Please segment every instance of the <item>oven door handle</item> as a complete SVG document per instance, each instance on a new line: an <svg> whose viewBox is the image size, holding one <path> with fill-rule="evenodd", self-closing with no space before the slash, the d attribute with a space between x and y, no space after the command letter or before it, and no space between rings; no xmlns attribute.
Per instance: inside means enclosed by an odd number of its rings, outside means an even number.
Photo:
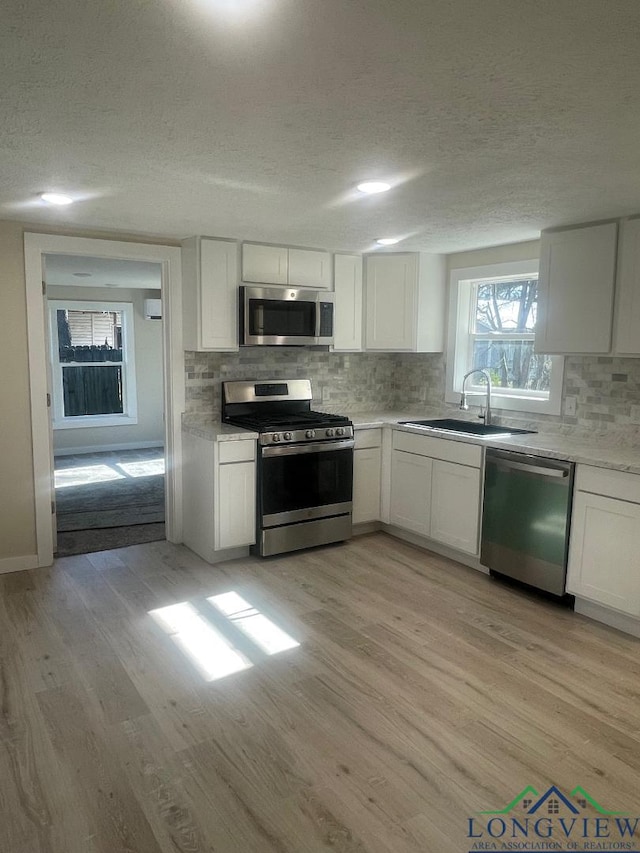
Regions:
<svg viewBox="0 0 640 853"><path fill-rule="evenodd" d="M262 448L262 456L265 457L319 453L353 449L355 443L353 439L345 439L336 441L320 441L313 443L298 445L291 445L267 446Z"/></svg>

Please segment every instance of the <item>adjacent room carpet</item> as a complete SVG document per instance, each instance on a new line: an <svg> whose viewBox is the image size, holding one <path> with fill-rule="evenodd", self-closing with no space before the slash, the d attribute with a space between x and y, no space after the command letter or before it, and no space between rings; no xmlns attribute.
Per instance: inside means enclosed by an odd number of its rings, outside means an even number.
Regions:
<svg viewBox="0 0 640 853"><path fill-rule="evenodd" d="M165 539L165 523L152 523L129 526L64 532L58 532L57 540L56 557L63 557L95 552L151 542Z"/></svg>
<svg viewBox="0 0 640 853"><path fill-rule="evenodd" d="M84 454L56 457L55 466L58 543L56 552L58 556L69 556L165 539L164 516L165 488L163 447L124 451Z"/></svg>
<svg viewBox="0 0 640 853"><path fill-rule="evenodd" d="M145 475L146 466L152 466L153 461L163 456L163 448L99 453L56 458L56 482L65 484L56 488L57 531L73 531L164 522L164 473ZM96 481L98 477L115 477L102 481Z"/></svg>

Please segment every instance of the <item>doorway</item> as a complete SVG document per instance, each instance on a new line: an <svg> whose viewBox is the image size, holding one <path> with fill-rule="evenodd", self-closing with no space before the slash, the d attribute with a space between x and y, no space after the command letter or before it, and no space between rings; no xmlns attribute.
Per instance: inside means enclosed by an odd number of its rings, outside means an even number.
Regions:
<svg viewBox="0 0 640 853"><path fill-rule="evenodd" d="M29 233L25 235L25 267L27 286L27 301L38 565L51 565L58 526L55 513L55 474L70 466L59 461L87 447L89 454L108 453L114 481L144 479L126 473L156 466L166 460L165 486L166 538L176 543L182 540L182 494L180 478L181 442L181 414L184 408L184 360L182 348L180 249L176 247ZM119 265L126 271L126 263L148 264L156 270L155 287L132 287L137 292L128 304L143 298L142 291L159 289L163 320L145 319L146 323L159 323L161 344L155 367L164 401L160 439L125 436L124 430L137 426L139 394L131 395L121 349L126 337L124 313L115 303L127 304L118 282L98 277L100 267L113 278ZM104 340L68 341L61 321L63 344L62 365L60 361L58 322L59 310L84 312L70 316L76 329L91 324L99 336L109 327ZM152 458L125 459L111 456L131 450L141 453L154 449ZM48 332L54 323L58 360L52 363ZM80 285L61 281L56 274L67 264L67 273L80 281ZM87 297L98 296L107 303L99 318L92 312L99 300ZM105 440L105 432L112 424L121 431L112 442ZM52 302L81 303L79 308L51 306ZM126 520L115 507L108 521ZM82 428L71 424L75 418L85 418ZM135 365L135 343L128 355ZM91 272L90 276L73 276L73 272ZM89 423L90 419L103 417L99 423ZM85 441L73 436L83 434L89 438ZM66 383L58 380L67 371ZM135 267L129 267L127 274L130 278ZM94 303L87 313L86 302ZM137 446L146 440L148 447ZM95 274L95 282L86 281ZM51 292L51 287L65 290ZM74 347L89 347L83 351Z"/></svg>
<svg viewBox="0 0 640 853"><path fill-rule="evenodd" d="M165 539L163 353L161 284L162 270L159 263L47 253L42 257L47 304L56 529L54 551L58 557Z"/></svg>

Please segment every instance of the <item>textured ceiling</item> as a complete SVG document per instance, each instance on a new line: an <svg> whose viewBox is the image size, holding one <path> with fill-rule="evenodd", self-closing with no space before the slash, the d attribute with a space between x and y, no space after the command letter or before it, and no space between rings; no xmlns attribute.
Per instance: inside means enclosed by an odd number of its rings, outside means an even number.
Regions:
<svg viewBox="0 0 640 853"><path fill-rule="evenodd" d="M115 287L137 289L161 289L161 265L157 263L137 261L53 254L45 255L45 280L48 286Z"/></svg>
<svg viewBox="0 0 640 853"><path fill-rule="evenodd" d="M640 212L640 2L636 0L192 0L4 0L0 22L0 218L93 227L177 237L204 234L340 249L366 250L378 236L406 236L398 248L450 251L531 239L544 227ZM354 198L353 185L366 178L389 178L396 187L384 196ZM66 209L48 209L36 197L44 190L69 191L83 200Z"/></svg>

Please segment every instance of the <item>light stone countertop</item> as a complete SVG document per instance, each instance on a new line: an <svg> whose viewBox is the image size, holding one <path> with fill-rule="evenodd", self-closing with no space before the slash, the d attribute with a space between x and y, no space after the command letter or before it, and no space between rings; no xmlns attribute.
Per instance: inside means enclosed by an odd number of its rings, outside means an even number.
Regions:
<svg viewBox="0 0 640 853"><path fill-rule="evenodd" d="M202 415L191 414L182 416L182 431L212 442L233 441L258 438L258 433L235 426L229 425L213 419L210 415Z"/></svg>
<svg viewBox="0 0 640 853"><path fill-rule="evenodd" d="M602 435L590 440L552 432L544 432L500 438L484 438L399 425L399 421L440 417L448 417L440 411L429 411L401 413L391 412L348 413L356 429L366 429L384 427L393 427L407 432L486 446L575 462L605 468L640 474L640 446L622 443L618 437L609 439Z"/></svg>
<svg viewBox="0 0 640 853"><path fill-rule="evenodd" d="M540 432L528 435L518 435L502 438L484 438L410 427L398 424L404 420L446 417L442 410L433 409L403 412L347 412L356 430L386 427L439 438L520 452L632 473L640 475L640 446L625 444L617 437L610 439L603 434L591 440L553 432ZM208 415L183 415L182 431L213 442L258 439L258 433L222 423Z"/></svg>

